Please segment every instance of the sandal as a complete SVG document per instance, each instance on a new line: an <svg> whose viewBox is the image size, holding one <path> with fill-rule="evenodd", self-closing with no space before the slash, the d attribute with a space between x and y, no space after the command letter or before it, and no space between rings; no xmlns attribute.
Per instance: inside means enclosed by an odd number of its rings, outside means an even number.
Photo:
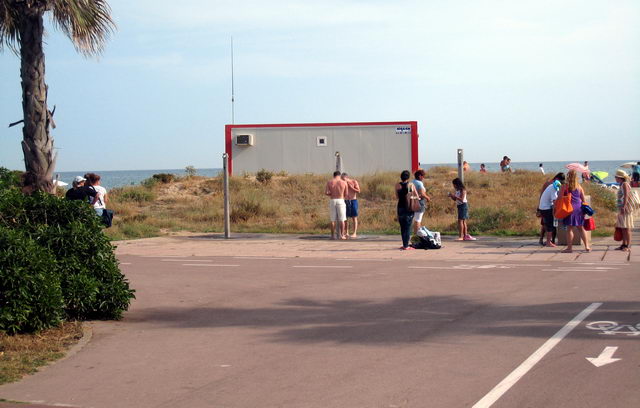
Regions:
<svg viewBox="0 0 640 408"><path fill-rule="evenodd" d="M620 247L615 248L615 250L625 251L625 250L627 247L627 245L623 245L625 244L621 245Z"/></svg>

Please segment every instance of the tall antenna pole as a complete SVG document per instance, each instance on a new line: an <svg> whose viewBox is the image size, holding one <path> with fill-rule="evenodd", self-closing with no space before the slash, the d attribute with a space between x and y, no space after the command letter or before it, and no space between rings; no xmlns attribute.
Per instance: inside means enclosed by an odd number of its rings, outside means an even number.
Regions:
<svg viewBox="0 0 640 408"><path fill-rule="evenodd" d="M231 123L234 124L235 122L235 115L234 104L235 100L234 85L234 59L233 38L231 35L231 109L232 119Z"/></svg>

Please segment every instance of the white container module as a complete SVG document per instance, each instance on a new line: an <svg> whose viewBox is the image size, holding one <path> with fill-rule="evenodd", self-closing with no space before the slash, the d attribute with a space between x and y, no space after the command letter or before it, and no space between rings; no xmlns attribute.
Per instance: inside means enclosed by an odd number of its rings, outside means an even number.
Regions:
<svg viewBox="0 0 640 408"><path fill-rule="evenodd" d="M262 169L277 172L284 171L290 174L303 174L307 173L324 174L333 172L336 168L336 154L340 155L343 170L353 175L359 175L390 171L398 172L404 170L416 171L419 167L418 150L418 130L416 121L392 122L319 123L303 124L257 124L225 125L225 150L229 157L229 174L254 173Z"/></svg>

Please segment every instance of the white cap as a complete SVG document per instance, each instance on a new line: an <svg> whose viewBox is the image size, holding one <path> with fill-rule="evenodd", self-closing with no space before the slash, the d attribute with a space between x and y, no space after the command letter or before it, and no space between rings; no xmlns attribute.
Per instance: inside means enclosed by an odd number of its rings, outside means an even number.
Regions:
<svg viewBox="0 0 640 408"><path fill-rule="evenodd" d="M77 176L74 178L74 182L77 183L83 182L87 180L81 176Z"/></svg>

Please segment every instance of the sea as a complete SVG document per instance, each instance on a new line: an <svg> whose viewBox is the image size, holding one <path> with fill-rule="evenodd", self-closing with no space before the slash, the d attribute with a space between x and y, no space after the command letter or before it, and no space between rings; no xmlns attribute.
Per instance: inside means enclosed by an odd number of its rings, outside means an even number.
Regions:
<svg viewBox="0 0 640 408"><path fill-rule="evenodd" d="M158 173L169 173L178 176L186 176L185 169L155 169L153 170L128 170L106 171L92 171L88 170L65 172L57 172L59 180L70 184L74 177L78 175L82 175L89 172L98 173L101 177L101 182L104 187L108 189L140 184L143 180L147 179ZM638 161L637 160L595 161L589 161L589 168L593 171L604 171L610 174L604 181L609 182L613 182L615 173L619 166L627 162ZM554 175L556 173L562 171L566 171L565 165L574 162L566 161L554 161L552 162L543 162L543 167L546 174ZM539 171L539 166L540 162L512 162L511 166L514 171L520 170ZM197 169L197 175L207 177L217 177L223 169L217 168L203 168ZM426 170L433 167L440 166L456 167L457 163L422 163L421 167ZM485 162L485 166L489 172L500 172L499 163ZM479 170L481 163L470 163L472 170ZM630 169L624 169L629 173Z"/></svg>

